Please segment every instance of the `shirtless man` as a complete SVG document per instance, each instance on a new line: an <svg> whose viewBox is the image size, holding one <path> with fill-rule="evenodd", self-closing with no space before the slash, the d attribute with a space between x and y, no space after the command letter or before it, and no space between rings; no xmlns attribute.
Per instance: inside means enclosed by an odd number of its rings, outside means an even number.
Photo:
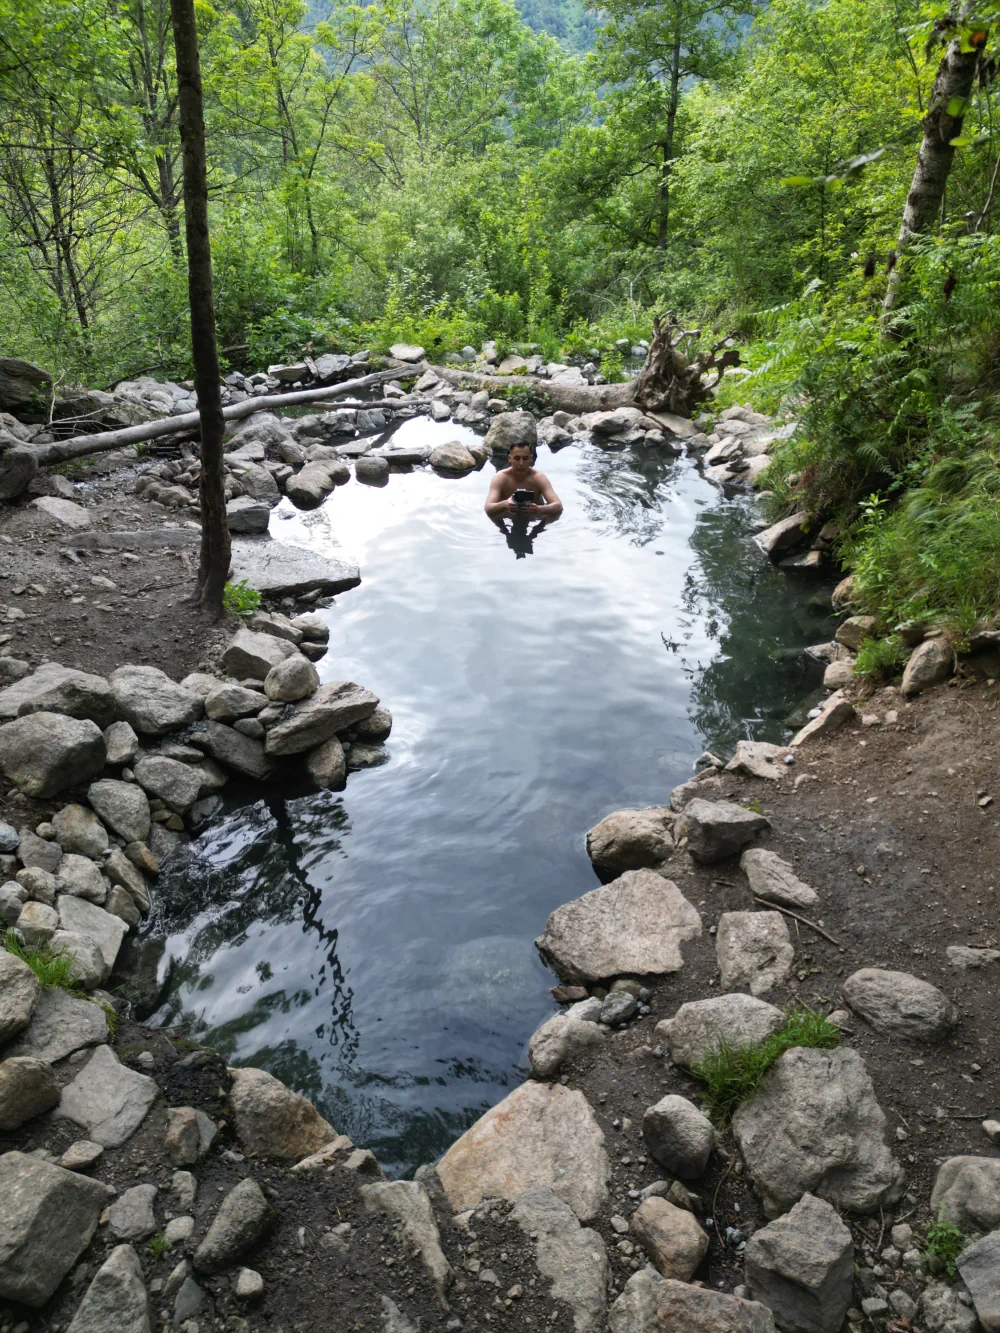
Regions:
<svg viewBox="0 0 1000 1333"><path fill-rule="evenodd" d="M520 516L554 519L562 513L563 507L548 478L534 467L536 452L534 446L529 444L514 444L508 452L509 467L495 473L485 505L485 512L492 518ZM529 489L544 502L517 505L512 497L515 489Z"/></svg>

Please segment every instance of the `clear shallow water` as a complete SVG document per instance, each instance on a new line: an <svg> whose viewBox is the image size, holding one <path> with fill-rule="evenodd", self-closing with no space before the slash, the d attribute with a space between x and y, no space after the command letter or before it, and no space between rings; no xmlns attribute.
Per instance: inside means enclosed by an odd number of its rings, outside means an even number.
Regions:
<svg viewBox="0 0 1000 1333"><path fill-rule="evenodd" d="M821 671L797 650L830 634L830 621L811 602L823 585L773 569L750 540L750 498L728 499L701 477L693 463L572 447L539 458L566 506L563 518L528 541L507 539L481 511L493 467L453 480L423 470L394 474L382 489L349 482L314 513L298 513L286 501L272 518L272 535L357 557L364 581L325 612L332 633L321 677L353 679L375 690L394 713L388 765L349 776L345 792L313 794L305 788L244 788L163 879L161 904L147 932L145 963L154 1023L180 1023L238 1063L261 1065L313 1099L333 1123L398 1173L432 1159L517 1081L527 1037L554 1006L546 990L553 982L531 944L551 910L597 884L584 850L585 831L613 808L663 802L706 746L727 753L740 737L781 740L787 712L817 685ZM463 428L417 419L396 429L396 443L461 438Z"/></svg>

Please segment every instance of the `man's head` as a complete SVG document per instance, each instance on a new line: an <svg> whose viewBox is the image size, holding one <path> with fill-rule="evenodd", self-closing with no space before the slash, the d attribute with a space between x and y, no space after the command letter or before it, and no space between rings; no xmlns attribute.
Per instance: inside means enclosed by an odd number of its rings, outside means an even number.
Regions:
<svg viewBox="0 0 1000 1333"><path fill-rule="evenodd" d="M536 458L536 449L531 443L518 443L510 447L508 454L508 460L511 472L516 476L523 476L532 469Z"/></svg>

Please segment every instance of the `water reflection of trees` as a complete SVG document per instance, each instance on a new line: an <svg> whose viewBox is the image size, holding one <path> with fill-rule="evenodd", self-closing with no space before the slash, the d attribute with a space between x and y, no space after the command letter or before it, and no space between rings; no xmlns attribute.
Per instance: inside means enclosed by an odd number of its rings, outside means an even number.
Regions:
<svg viewBox="0 0 1000 1333"><path fill-rule="evenodd" d="M629 539L633 545L646 545L659 535L663 526L662 508L674 495L675 460L650 452L629 449L619 452L609 452L594 447L583 450L577 476L584 488L581 497L582 509L591 520Z"/></svg>
<svg viewBox="0 0 1000 1333"><path fill-rule="evenodd" d="M802 652L803 645L831 637L833 620L817 601L829 584L809 575L780 570L766 558L749 535L755 503L747 496L703 508L697 515L690 542L698 558L687 574L682 601L691 614L698 616L718 646L716 658L703 668L691 668L690 716L711 749L731 750L740 738L781 741L788 735L784 720L792 709L821 679L822 669Z"/></svg>

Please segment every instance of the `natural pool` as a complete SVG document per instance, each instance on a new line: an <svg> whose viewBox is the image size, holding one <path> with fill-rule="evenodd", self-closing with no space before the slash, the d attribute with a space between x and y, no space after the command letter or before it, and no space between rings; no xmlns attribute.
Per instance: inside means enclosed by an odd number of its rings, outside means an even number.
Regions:
<svg viewBox="0 0 1000 1333"><path fill-rule="evenodd" d="M787 713L818 685L822 671L800 649L831 634L818 583L771 567L751 539L753 500L727 497L702 477L694 461L573 446L538 458L565 504L564 516L529 542L508 540L481 512L492 467L452 480L423 469L393 474L382 489L350 481L314 513L297 513L286 500L272 517L272 535L358 559L364 581L325 612L332 634L321 677L354 679L377 691L395 717L386 766L351 775L342 793L244 788L161 879L160 904L147 929L145 957L156 998L147 1008L153 1023L180 1024L237 1063L259 1064L311 1098L340 1131L373 1150L387 1171L403 1173L434 1157L517 1081L527 1038L554 1006L546 990L554 982L532 947L549 911L597 884L584 849L585 831L613 808L663 802L705 747L727 754L741 737L783 740ZM397 445L462 438L464 428L420 418L395 429Z"/></svg>

